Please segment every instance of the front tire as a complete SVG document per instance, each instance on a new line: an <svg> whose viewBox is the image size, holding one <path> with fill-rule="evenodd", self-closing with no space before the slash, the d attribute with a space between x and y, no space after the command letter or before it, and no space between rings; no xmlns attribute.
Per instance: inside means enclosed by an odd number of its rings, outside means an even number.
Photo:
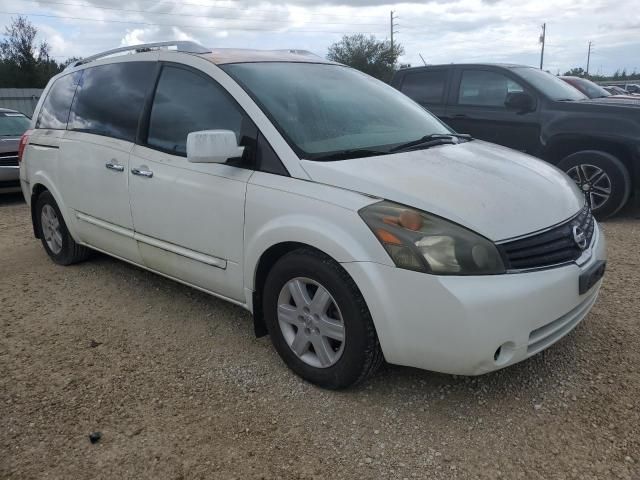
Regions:
<svg viewBox="0 0 640 480"><path fill-rule="evenodd" d="M573 179L585 195L595 216L600 220L613 216L625 205L631 192L631 182L629 173L624 164L616 157L608 153L595 150L587 150L574 153L564 159L557 165Z"/></svg>
<svg viewBox="0 0 640 480"><path fill-rule="evenodd" d="M383 357L370 313L360 292L353 280L340 265L325 255L310 249L301 249L286 254L274 265L266 279L263 296L263 305L265 320L274 346L285 363L298 375L308 381L325 388L336 389L345 388L363 381L373 375L382 363Z"/></svg>
<svg viewBox="0 0 640 480"><path fill-rule="evenodd" d="M70 265L85 260L90 254L90 249L76 243L70 234L65 223L60 210L58 206L50 192L46 191L39 195L36 201L35 214L35 218L39 236L45 250L51 259L56 263L62 265Z"/></svg>

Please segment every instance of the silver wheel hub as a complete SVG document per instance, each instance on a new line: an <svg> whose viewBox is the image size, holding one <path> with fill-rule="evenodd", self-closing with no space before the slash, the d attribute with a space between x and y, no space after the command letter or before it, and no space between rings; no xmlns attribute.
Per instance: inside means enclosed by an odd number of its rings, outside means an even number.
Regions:
<svg viewBox="0 0 640 480"><path fill-rule="evenodd" d="M603 206L610 198L612 190L611 180L605 171L598 167L590 164L580 164L569 169L567 173L576 183L584 193L591 208L595 210Z"/></svg>
<svg viewBox="0 0 640 480"><path fill-rule="evenodd" d="M326 368L335 364L340 358L343 352L345 343L345 329L342 315L336 302L327 289L317 282L306 277L297 277L285 283L279 295L277 316L280 328L286 342L295 355L308 365L318 368Z"/></svg>
<svg viewBox="0 0 640 480"><path fill-rule="evenodd" d="M42 233L49 249L56 255L60 253L62 249L62 242L63 244L61 225L55 210L52 206L47 204L42 208L41 215L41 223Z"/></svg>

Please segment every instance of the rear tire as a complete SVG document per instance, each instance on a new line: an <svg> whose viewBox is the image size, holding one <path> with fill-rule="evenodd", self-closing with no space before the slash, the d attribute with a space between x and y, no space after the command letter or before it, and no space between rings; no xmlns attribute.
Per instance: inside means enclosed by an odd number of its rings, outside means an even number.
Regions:
<svg viewBox="0 0 640 480"><path fill-rule="evenodd" d="M305 380L325 388L336 389L349 387L365 380L375 373L383 361L383 356L370 313L362 296L354 281L340 265L325 255L310 249L299 249L285 255L273 266L266 279L263 295L264 318L274 346L288 367ZM317 292L322 292L328 306L320 316L313 315ZM327 342L329 354L315 353L322 348L323 343L314 343L321 340ZM288 322L283 319L283 307L293 319ZM321 321L314 323L313 318L330 320L329 326ZM296 285L303 285L301 297ZM297 295L290 294L292 287ZM324 337L323 332L330 332ZM307 300L296 300L303 297Z"/></svg>
<svg viewBox="0 0 640 480"><path fill-rule="evenodd" d="M616 157L606 152L594 150L585 150L570 155L559 162L558 167L567 173L578 185L585 194L595 216L601 220L611 217L621 209L627 201L631 192L631 181L629 173L624 164Z"/></svg>
<svg viewBox="0 0 640 480"><path fill-rule="evenodd" d="M45 250L51 259L56 263L62 265L69 265L80 262L87 259L91 255L91 250L75 242L67 228L60 210L58 206L50 192L46 191L39 195L36 201L35 214L35 221L37 226L38 234Z"/></svg>

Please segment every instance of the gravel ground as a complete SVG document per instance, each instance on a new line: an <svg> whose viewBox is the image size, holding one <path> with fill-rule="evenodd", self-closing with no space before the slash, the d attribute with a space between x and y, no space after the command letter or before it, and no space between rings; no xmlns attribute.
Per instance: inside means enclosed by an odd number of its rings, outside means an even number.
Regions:
<svg viewBox="0 0 640 480"><path fill-rule="evenodd" d="M473 378L444 375L388 365L369 383L345 392L322 391L296 378L280 361L267 338L255 339L249 314L239 308L103 255L75 267L55 267L32 235L28 210L17 195L0 199L0 478L118 478L314 479L319 478L400 479L427 478L640 479L640 296L640 221L628 214L605 224L610 260L603 291L591 314L573 333L544 353L505 370ZM102 439L92 445L88 434L100 430Z"/></svg>

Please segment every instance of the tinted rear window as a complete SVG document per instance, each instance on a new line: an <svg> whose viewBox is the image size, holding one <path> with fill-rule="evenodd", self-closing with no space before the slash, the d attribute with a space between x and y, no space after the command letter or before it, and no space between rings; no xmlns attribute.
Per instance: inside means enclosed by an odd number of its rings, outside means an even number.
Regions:
<svg viewBox="0 0 640 480"><path fill-rule="evenodd" d="M423 71L406 74L402 83L401 91L414 100L419 103L430 103L428 104L442 103L447 76L447 70L436 70L432 71Z"/></svg>
<svg viewBox="0 0 640 480"><path fill-rule="evenodd" d="M152 62L126 62L92 67L84 70L71 110L69 117L68 129L112 137L129 141L135 140L139 117L144 103L145 97L151 86L154 76L156 64Z"/></svg>
<svg viewBox="0 0 640 480"><path fill-rule="evenodd" d="M37 121L36 128L49 129L66 129L70 106L72 102L77 84L82 72L76 72L58 78L52 86L43 104Z"/></svg>

